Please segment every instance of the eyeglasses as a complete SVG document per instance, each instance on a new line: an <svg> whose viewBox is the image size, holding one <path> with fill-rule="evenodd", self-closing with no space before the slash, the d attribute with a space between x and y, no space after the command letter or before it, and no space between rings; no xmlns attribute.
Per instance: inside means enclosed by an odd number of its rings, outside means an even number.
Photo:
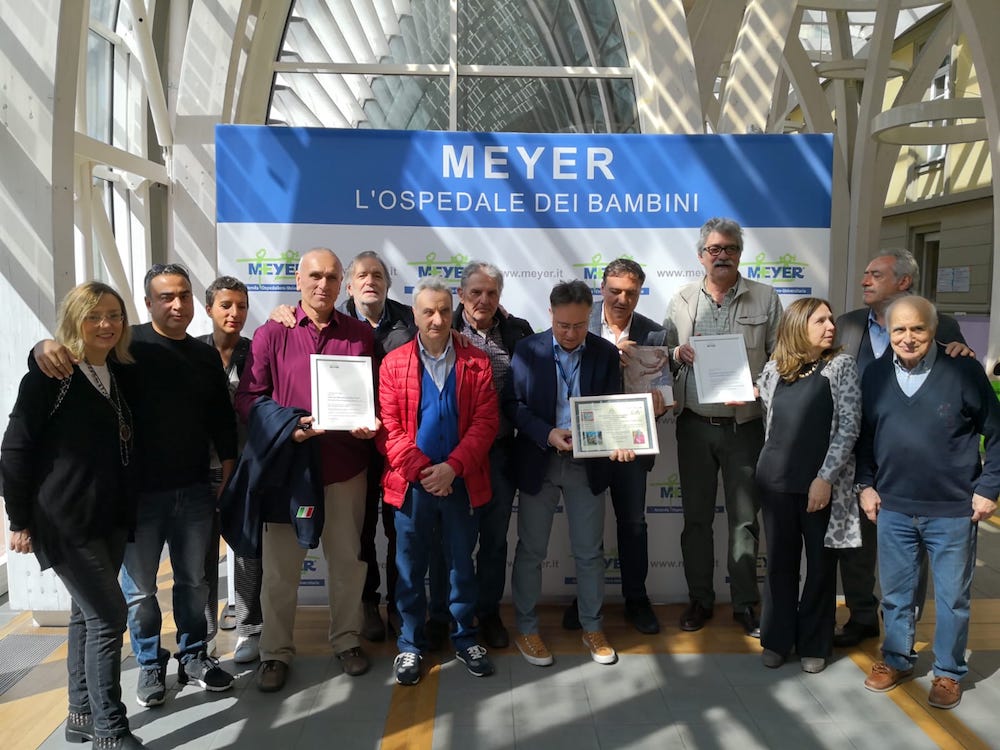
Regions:
<svg viewBox="0 0 1000 750"><path fill-rule="evenodd" d="M586 321L577 323L559 322L554 320L553 324L553 328L563 333L578 332L582 330L586 330L589 326L589 322Z"/></svg>
<svg viewBox="0 0 1000 750"><path fill-rule="evenodd" d="M119 312L113 312L106 314L102 314L92 313L85 316L84 319L87 323L98 325L105 321L111 324L117 324L123 322L124 318L123 314Z"/></svg>
<svg viewBox="0 0 1000 750"><path fill-rule="evenodd" d="M716 257L724 252L730 256L734 256L740 254L743 249L737 245L709 245L704 248L704 251L708 252L712 257Z"/></svg>

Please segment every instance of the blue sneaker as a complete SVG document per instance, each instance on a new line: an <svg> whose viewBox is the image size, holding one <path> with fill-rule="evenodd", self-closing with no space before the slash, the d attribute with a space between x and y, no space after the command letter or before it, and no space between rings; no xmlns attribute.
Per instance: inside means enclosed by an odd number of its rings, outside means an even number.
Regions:
<svg viewBox="0 0 1000 750"><path fill-rule="evenodd" d="M420 672L422 659L419 654L411 652L401 652L395 657L393 666L394 666L395 679L398 684L408 686L416 685L419 681L421 676Z"/></svg>
<svg viewBox="0 0 1000 750"><path fill-rule="evenodd" d="M456 652L456 658L465 664L470 674L477 677L488 676L494 674L494 666L488 657L486 649L478 645L473 645L466 649L462 650Z"/></svg>

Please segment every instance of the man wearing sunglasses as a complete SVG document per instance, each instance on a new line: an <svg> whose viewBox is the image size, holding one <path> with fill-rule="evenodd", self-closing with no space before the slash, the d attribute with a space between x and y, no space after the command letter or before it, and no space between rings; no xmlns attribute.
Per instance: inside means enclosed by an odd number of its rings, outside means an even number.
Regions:
<svg viewBox="0 0 1000 750"><path fill-rule="evenodd" d="M682 631L697 631L712 617L715 597L713 528L719 474L721 470L728 523L728 568L734 619L750 637L759 637L759 622L756 610L760 600L756 571L759 530L758 517L759 504L754 483L754 471L765 436L759 403L699 403L693 370L694 351L689 342L692 336L740 333L744 337L752 377L755 381L773 351L782 308L773 287L744 278L738 270L744 242L741 225L731 219L712 218L702 226L696 251L706 276L680 289L670 303L665 328L674 363L678 454L684 522L681 545L690 603L679 620Z"/></svg>

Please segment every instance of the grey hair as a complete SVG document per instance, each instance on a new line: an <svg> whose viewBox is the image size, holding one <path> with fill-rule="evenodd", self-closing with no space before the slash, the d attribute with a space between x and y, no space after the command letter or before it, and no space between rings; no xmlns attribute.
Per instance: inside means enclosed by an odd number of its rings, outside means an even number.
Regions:
<svg viewBox="0 0 1000 750"><path fill-rule="evenodd" d="M412 297L412 304L415 308L417 302L417 298L420 293L426 290L437 291L452 294L452 289L441 277L429 276L420 279L413 288Z"/></svg>
<svg viewBox="0 0 1000 750"><path fill-rule="evenodd" d="M911 289L918 286L920 275L919 266L914 256L909 250L902 248L888 248L879 251L872 259L880 257L889 257L893 258L893 273L897 279L907 275L911 278Z"/></svg>
<svg viewBox="0 0 1000 750"><path fill-rule="evenodd" d="M927 299L918 295L909 294L898 297L889 304L885 313L885 319L887 327L891 330L891 321L893 313L898 306L910 307L924 317L925 322L933 333L937 332L939 319L935 305Z"/></svg>
<svg viewBox="0 0 1000 750"><path fill-rule="evenodd" d="M467 289L469 275L480 273L495 281L497 285L498 292L502 294L504 282L504 277L502 272L496 265L483 261L471 261L462 271L461 287L463 290Z"/></svg>
<svg viewBox="0 0 1000 750"><path fill-rule="evenodd" d="M713 217L704 223L700 230L700 234L697 246L697 253L700 256L704 250L707 239L711 233L716 232L725 235L734 239L742 251L743 247L743 230L740 224L736 221L732 219L721 217Z"/></svg>
<svg viewBox="0 0 1000 750"><path fill-rule="evenodd" d="M391 277L388 266L380 255L376 251L368 250L358 254L352 259L345 272L345 278L350 282L353 277L355 265L357 262L368 259L373 259L379 263L382 269L385 278L387 292L391 285Z"/></svg>

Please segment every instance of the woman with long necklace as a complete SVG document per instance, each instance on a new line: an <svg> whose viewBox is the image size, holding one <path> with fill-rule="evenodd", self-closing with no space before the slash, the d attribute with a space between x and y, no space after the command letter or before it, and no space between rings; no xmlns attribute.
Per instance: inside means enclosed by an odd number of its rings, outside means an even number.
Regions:
<svg viewBox="0 0 1000 750"><path fill-rule="evenodd" d="M10 528L10 548L17 553L35 553L42 569L52 568L72 597L67 659L69 704L65 739L78 742L92 740L95 748L144 748L130 731L120 687L121 653L128 609L117 579L126 543L134 525L135 501L131 475L134 427L128 398L132 390L127 312L120 294L105 284L89 281L70 290L60 308L56 338L80 360L71 376L60 381L46 377L30 360L0 448L0 467Z"/></svg>
<svg viewBox="0 0 1000 750"><path fill-rule="evenodd" d="M795 651L804 672L822 672L832 651L836 604L835 571L832 548L860 546L859 510L853 490L854 464L853 448L860 429L861 409L859 376L854 358L833 347L835 328L830 303L814 297L795 301L786 309L778 326L776 346L771 360L764 367L758 385L765 414L766 439L756 469L767 548L767 582L761 626L762 661L766 667L777 668ZM800 569L803 546L806 558L805 580L800 594Z"/></svg>

